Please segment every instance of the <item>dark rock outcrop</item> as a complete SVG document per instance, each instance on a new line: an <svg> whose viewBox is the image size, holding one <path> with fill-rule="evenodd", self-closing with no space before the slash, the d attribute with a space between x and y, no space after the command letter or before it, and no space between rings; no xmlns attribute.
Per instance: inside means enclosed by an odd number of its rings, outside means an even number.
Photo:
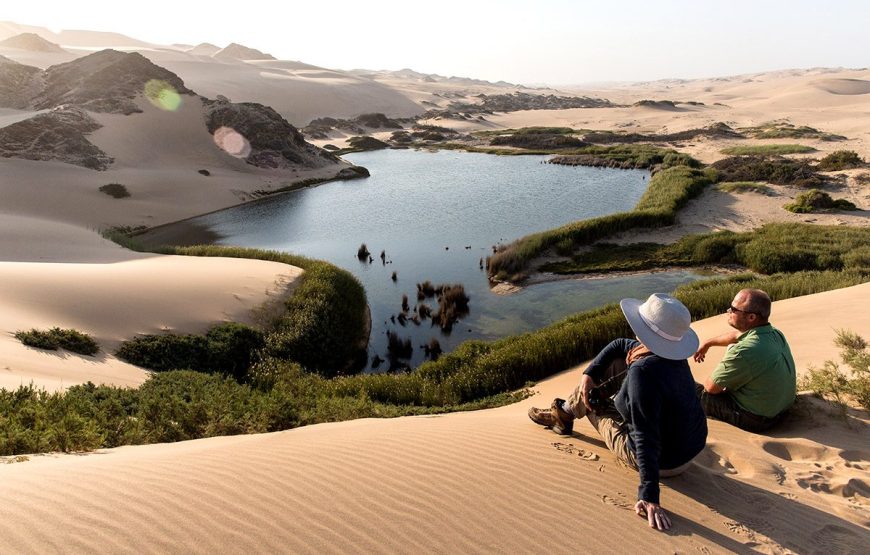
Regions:
<svg viewBox="0 0 870 555"><path fill-rule="evenodd" d="M128 114L142 112L135 102L137 96L143 94L146 83L152 80L164 81L180 94L194 95L178 76L166 69L156 65L140 54L120 52L108 49L69 62L50 67L43 73L44 87L32 100L32 106L38 109L51 108L64 104L72 104L94 112Z"/></svg>
<svg viewBox="0 0 870 555"><path fill-rule="evenodd" d="M250 146L250 151L244 158L248 163L258 167L275 168L302 167L311 168L321 167L339 161L336 156L305 141L301 133L270 107L255 103L232 103L224 101L205 101L205 119L208 130L213 135L221 128L230 128L247 140Z"/></svg>
<svg viewBox="0 0 870 555"><path fill-rule="evenodd" d="M38 77L43 72L38 68L24 65L4 57L0 55L0 107L19 109L26 109L30 104L31 99L41 85Z"/></svg>
<svg viewBox="0 0 870 555"><path fill-rule="evenodd" d="M477 96L482 101L478 104L462 103L453 102L449 106L449 111L455 112L478 113L507 112L525 110L588 108L610 107L615 106L608 100L581 96L577 97L563 97L552 95L537 95L526 93L518 92L514 94L487 95L483 94Z"/></svg>
<svg viewBox="0 0 870 555"><path fill-rule="evenodd" d="M91 143L85 136L102 127L83 110L78 108L65 108L55 110L0 128L0 156L22 158L33 160L56 160L97 170L104 170L113 162L112 158Z"/></svg>

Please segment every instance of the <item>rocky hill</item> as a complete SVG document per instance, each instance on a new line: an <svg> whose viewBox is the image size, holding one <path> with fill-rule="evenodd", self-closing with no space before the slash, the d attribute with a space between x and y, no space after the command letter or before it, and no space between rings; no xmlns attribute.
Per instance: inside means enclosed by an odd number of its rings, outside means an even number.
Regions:
<svg viewBox="0 0 870 555"><path fill-rule="evenodd" d="M44 71L0 57L0 107L50 111L0 129L0 156L42 160L58 160L98 170L106 169L113 160L86 137L101 126L88 112L130 115L144 111L138 103L158 82L160 87L170 87L180 94L197 98L202 105L203 123L224 151L255 166L265 168L319 168L340 162L335 156L306 142L300 132L270 107L254 103L235 104L223 98L214 101L195 95L177 75L153 63L140 54L105 50L66 63L53 66Z"/></svg>
<svg viewBox="0 0 870 555"><path fill-rule="evenodd" d="M214 58L226 60L276 60L273 56L262 52L258 50L235 43L231 43L226 47L213 54Z"/></svg>
<svg viewBox="0 0 870 555"><path fill-rule="evenodd" d="M85 136L102 127L85 111L78 108L62 108L38 115L23 121L0 128L0 156L8 158L13 157L34 160L57 160L97 170L104 170L112 163L112 159L88 140Z"/></svg>
<svg viewBox="0 0 870 555"><path fill-rule="evenodd" d="M321 167L337 162L338 158L326 151L307 143L300 132L270 107L254 103L233 103L222 100L206 101L205 116L207 128L219 144L222 139L222 130L230 130L236 138L232 139L236 144L236 151L230 154L242 155L248 163L259 167L276 168L304 167L309 168Z"/></svg>
<svg viewBox="0 0 870 555"><path fill-rule="evenodd" d="M108 49L72 61L47 68L42 77L44 84L43 90L32 99L33 108L43 109L65 104L73 104L95 112L127 114L141 112L134 99L143 93L146 83L152 80L159 80L171 85L178 94L194 95L177 75L153 63L139 53L126 53Z"/></svg>
<svg viewBox="0 0 870 555"><path fill-rule="evenodd" d="M474 104L457 102L451 103L450 108L455 111L463 111L472 113L479 112L506 112L522 110L554 110L576 108L589 108L608 107L612 106L609 100L582 96L557 96L552 94L542 95L517 92L513 94L494 95L478 94L480 102Z"/></svg>
<svg viewBox="0 0 870 555"><path fill-rule="evenodd" d="M22 33L20 34L0 41L0 47L8 47L35 52L46 52L62 53L67 52L57 44L49 41L34 33Z"/></svg>
<svg viewBox="0 0 870 555"><path fill-rule="evenodd" d="M0 107L19 109L25 109L29 107L32 99L41 86L35 78L43 72L37 68L24 65L4 57L0 55Z"/></svg>

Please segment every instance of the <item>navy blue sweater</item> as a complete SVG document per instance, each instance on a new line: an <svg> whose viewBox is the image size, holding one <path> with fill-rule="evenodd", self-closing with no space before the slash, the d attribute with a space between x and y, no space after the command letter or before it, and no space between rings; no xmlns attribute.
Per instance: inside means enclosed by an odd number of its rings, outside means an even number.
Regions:
<svg viewBox="0 0 870 555"><path fill-rule="evenodd" d="M691 460L705 447L707 432L706 418L696 394L694 381L687 360L669 360L651 354L636 361L630 365L620 389L614 398L615 406L627 425L629 433L628 444L636 456L640 477L638 499L659 504L659 470L676 468ZM609 365L618 358L625 358L631 349L641 344L637 340L623 338L612 341L595 358L584 373L590 375L597 383L601 382Z"/></svg>

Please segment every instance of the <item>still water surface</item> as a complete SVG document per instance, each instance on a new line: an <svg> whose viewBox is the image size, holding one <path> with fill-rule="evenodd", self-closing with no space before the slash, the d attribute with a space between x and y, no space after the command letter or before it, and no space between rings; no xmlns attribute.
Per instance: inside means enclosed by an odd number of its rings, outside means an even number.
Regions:
<svg viewBox="0 0 870 555"><path fill-rule="evenodd" d="M386 330L411 338L415 349L409 365L415 366L423 360L422 345L435 337L446 352L468 339L493 339L537 329L576 312L631 296L643 299L654 291L669 291L700 276L684 270L596 280L566 280L534 285L508 297L492 293L480 261L493 252L491 246L581 219L632 209L643 193L649 176L647 171L573 167L545 164L545 156L498 156L448 151L386 150L348 155L344 158L371 170L371 178L329 183L203 216L193 221L220 235L218 243L280 250L326 260L352 272L364 285L371 311L373 327L369 348L369 360L376 354L386 359ZM401 311L402 294L408 295L412 310L416 303L416 283L462 283L470 299L470 312L446 335L427 321L403 326L390 320ZM375 261L359 262L356 255L361 242L366 244ZM386 265L378 258L382 250L386 253ZM434 309L437 303L432 299L425 301ZM398 281L390 280L394 271Z"/></svg>

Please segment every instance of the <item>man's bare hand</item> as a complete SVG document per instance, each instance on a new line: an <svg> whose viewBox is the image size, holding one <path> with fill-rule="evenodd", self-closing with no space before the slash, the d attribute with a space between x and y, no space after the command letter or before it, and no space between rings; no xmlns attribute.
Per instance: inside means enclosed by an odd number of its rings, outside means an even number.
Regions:
<svg viewBox="0 0 870 555"><path fill-rule="evenodd" d="M693 356L694 360L699 363L704 361L706 354L710 347L710 345L704 342Z"/></svg>
<svg viewBox="0 0 870 555"><path fill-rule="evenodd" d="M660 530L668 530L671 526L671 521L659 504L639 500L635 506L635 511L638 516L647 516L650 527Z"/></svg>
<svg viewBox="0 0 870 555"><path fill-rule="evenodd" d="M595 382L592 377L586 374L582 374L580 386L581 397L582 401L585 406L587 410L591 412L593 410L588 401L588 395L590 390L596 386Z"/></svg>

